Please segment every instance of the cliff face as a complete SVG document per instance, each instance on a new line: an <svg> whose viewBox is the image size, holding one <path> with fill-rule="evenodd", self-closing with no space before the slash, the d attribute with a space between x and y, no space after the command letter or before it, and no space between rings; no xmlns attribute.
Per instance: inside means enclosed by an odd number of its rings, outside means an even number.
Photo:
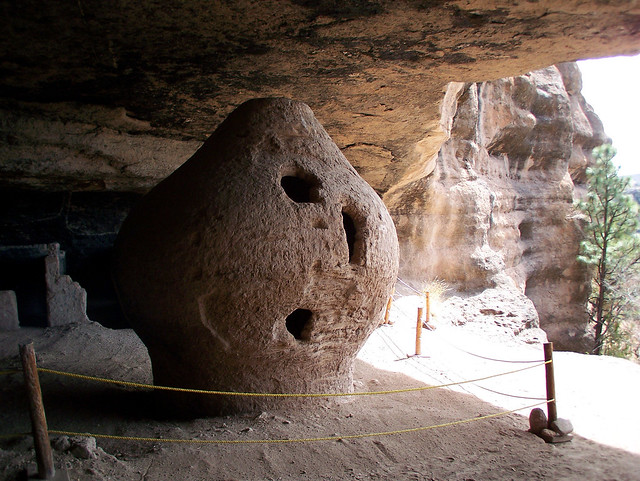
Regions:
<svg viewBox="0 0 640 481"><path fill-rule="evenodd" d="M575 260L581 230L572 206L575 188L581 186L592 149L606 140L601 123L580 93L581 79L576 63L567 63L523 75L490 82L449 86L452 97L450 112L443 111L443 123L451 123L451 137L441 148L434 172L407 187L401 195L388 200L396 223L401 247L401 276L414 280L443 279L460 291L477 292L496 287L506 292L504 298L514 299L513 293L525 294L535 305L543 329L558 348L581 351L585 348L586 317L584 307L588 287L585 269Z"/></svg>

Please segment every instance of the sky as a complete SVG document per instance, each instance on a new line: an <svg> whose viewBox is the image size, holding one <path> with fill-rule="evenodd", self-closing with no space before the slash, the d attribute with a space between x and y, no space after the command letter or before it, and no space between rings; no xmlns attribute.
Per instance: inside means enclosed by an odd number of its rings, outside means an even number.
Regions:
<svg viewBox="0 0 640 481"><path fill-rule="evenodd" d="M620 167L619 175L627 175L640 174L640 55L632 57L612 57L578 62L583 78L582 94L603 122L605 132L612 140L613 145L617 150L617 154L612 161Z"/></svg>

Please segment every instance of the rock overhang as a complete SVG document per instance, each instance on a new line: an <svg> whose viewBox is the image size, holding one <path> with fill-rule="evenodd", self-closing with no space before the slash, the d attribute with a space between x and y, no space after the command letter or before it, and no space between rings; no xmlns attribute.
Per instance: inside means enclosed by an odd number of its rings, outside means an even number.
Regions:
<svg viewBox="0 0 640 481"><path fill-rule="evenodd" d="M125 5L84 0L49 3L29 2L5 5L0 53L3 59L2 103L5 110L2 185L53 190L147 190L183 162L196 148L235 107L249 98L283 96L307 103L354 166L381 195L424 174L448 133L441 121L441 105L448 82L489 80L518 74L563 61L616 54L631 54L640 50L640 9L625 2L600 2L360 1L333 2L283 1L216 3L197 0L175 3L148 0ZM36 136L27 135L23 123L43 121ZM51 130L68 137L53 145L45 131ZM172 151L172 155L152 154L148 143ZM136 147L132 149L117 148L123 144ZM78 132L74 124L87 126Z"/></svg>

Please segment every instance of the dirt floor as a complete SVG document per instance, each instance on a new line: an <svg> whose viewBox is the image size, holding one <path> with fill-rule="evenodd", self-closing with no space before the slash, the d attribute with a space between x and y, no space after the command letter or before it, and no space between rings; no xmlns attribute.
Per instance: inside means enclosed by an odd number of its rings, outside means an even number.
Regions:
<svg viewBox="0 0 640 481"><path fill-rule="evenodd" d="M55 464L66 470L72 480L334 480L350 479L449 480L640 480L640 416L637 405L640 394L640 366L627 361L556 352L559 415L571 419L577 431L571 443L549 445L527 431L529 409L499 417L429 430L352 439L348 435L385 432L422 427L481 417L532 404L537 400L507 397L495 391L525 397L544 397L544 368L538 367L475 384L416 392L322 400L305 408L280 410L236 416L188 420L167 419L154 413L155 396L150 392L41 373L41 378L49 428L55 430L160 438L243 441L256 440L286 440L327 437L336 439L285 443L197 444L97 439L53 435ZM417 300L408 295L393 308L394 325L378 328L362 351L355 367L355 391L376 391L437 384L485 376L535 365L500 363L472 356L467 352L505 360L539 360L542 347L515 341L488 326L463 327L443 326L423 334L423 357L409 357L415 346L415 323L410 316ZM151 382L150 363L144 347L131 330L112 331L93 323L44 330L31 328L0 334L0 369L18 368L18 345L33 340L41 367L140 382ZM21 374L0 377L0 435L31 430ZM0 479L12 480L34 459L31 436L0 440Z"/></svg>

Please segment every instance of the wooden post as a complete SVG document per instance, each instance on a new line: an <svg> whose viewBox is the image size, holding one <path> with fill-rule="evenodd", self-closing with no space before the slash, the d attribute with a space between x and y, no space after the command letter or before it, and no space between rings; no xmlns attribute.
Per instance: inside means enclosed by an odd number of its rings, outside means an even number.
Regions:
<svg viewBox="0 0 640 481"><path fill-rule="evenodd" d="M430 294L427 290L427 292L425 292L425 305L426 309L425 318L425 324L429 325L430 319Z"/></svg>
<svg viewBox="0 0 640 481"><path fill-rule="evenodd" d="M30 413L38 470L38 479L52 479L55 473L46 420L37 370L36 360L33 343L25 345L20 345L20 353L23 369L25 383L29 400Z"/></svg>
<svg viewBox="0 0 640 481"><path fill-rule="evenodd" d="M421 345L422 323L422 316L423 308L418 306L417 314L416 335L416 345L415 354L416 356L421 355Z"/></svg>
<svg viewBox="0 0 640 481"><path fill-rule="evenodd" d="M395 291L395 288L393 288L392 292L389 298L387 303L386 308L384 319L384 324L389 324L389 321L390 311L393 299L393 295Z"/></svg>
<svg viewBox="0 0 640 481"><path fill-rule="evenodd" d="M554 376L553 353L553 342L544 343L544 349L545 361L548 364L545 364L546 384L547 399L548 421L549 424L557 420L557 411L555 397L555 381Z"/></svg>

